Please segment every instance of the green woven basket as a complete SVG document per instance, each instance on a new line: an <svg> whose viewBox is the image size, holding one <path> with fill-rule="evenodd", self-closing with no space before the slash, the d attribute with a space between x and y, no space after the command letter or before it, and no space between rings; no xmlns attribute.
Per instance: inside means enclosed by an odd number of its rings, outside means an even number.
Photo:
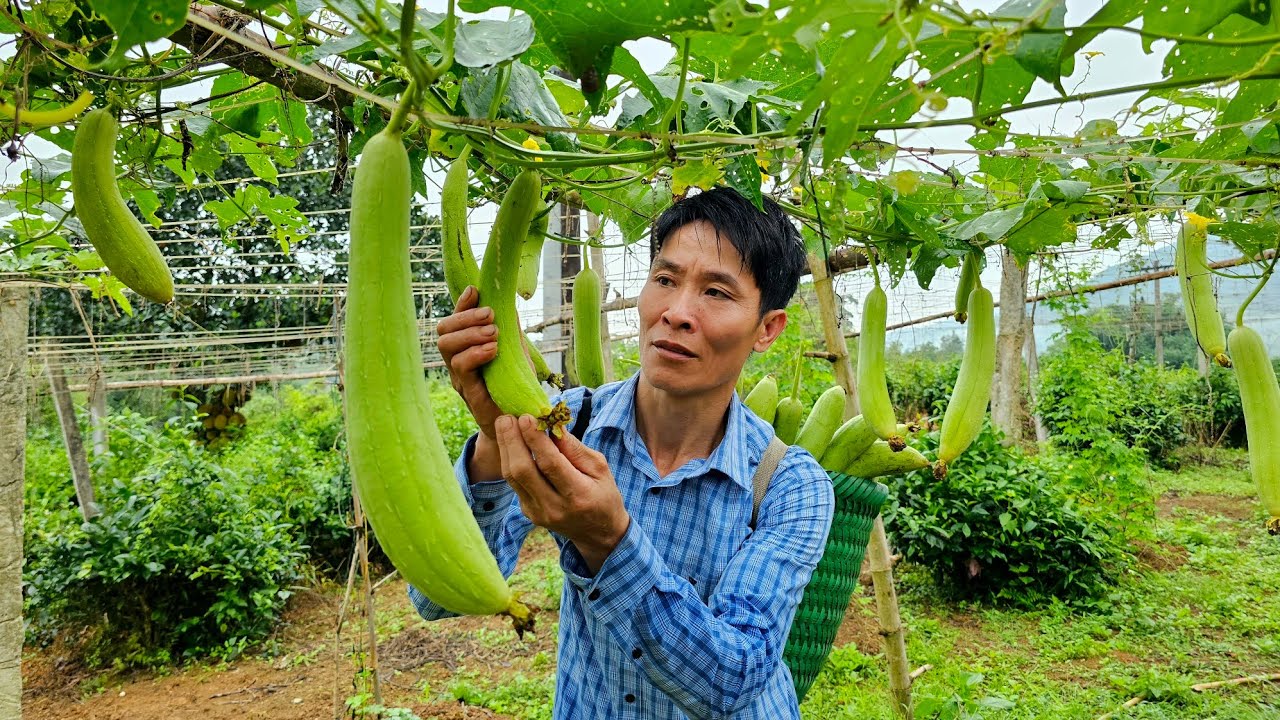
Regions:
<svg viewBox="0 0 1280 720"><path fill-rule="evenodd" d="M882 483L832 472L830 476L835 490L835 506L832 525L823 555L806 587L786 643L783 657L792 674L798 699L803 699L826 661L858 580L863 559L875 521L888 495L888 488Z"/></svg>

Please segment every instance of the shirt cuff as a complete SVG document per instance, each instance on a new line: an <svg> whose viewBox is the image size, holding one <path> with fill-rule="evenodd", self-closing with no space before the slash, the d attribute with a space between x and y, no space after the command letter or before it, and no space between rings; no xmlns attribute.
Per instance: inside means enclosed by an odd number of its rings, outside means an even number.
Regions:
<svg viewBox="0 0 1280 720"><path fill-rule="evenodd" d="M584 595L583 607L599 621L608 624L628 615L639 605L642 599L660 580L663 575L664 563L646 534L633 519L622 539L609 555L594 577L586 577L587 568L585 562L572 543L566 544L561 563L567 577Z"/></svg>
<svg viewBox="0 0 1280 720"><path fill-rule="evenodd" d="M465 498L478 524L482 528L502 520L505 516L515 494L507 482L502 479L471 484L467 468L475 450L478 434L473 434L467 441L459 458L455 465L455 474L461 486Z"/></svg>

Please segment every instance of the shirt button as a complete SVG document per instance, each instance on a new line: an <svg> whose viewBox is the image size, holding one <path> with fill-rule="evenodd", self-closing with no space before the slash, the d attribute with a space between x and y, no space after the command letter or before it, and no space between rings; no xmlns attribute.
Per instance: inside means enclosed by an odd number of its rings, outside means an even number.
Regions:
<svg viewBox="0 0 1280 720"><path fill-rule="evenodd" d="M483 511L492 511L495 506L494 502L488 501L483 504Z"/></svg>
<svg viewBox="0 0 1280 720"><path fill-rule="evenodd" d="M593 601L597 600L600 596L600 589L593 589L588 596L588 600Z"/></svg>
<svg viewBox="0 0 1280 720"><path fill-rule="evenodd" d="M650 489L650 493L653 495L658 495L660 492L660 488L656 487Z"/></svg>
<svg viewBox="0 0 1280 720"><path fill-rule="evenodd" d="M636 695L629 693L623 699L628 703L634 703L636 700Z"/></svg>
<svg viewBox="0 0 1280 720"><path fill-rule="evenodd" d="M638 648L633 649L631 654L634 659L639 659L642 655L642 651Z"/></svg>
<svg viewBox="0 0 1280 720"><path fill-rule="evenodd" d="M691 576L688 579L691 584L691 585L696 586L697 584L697 579Z"/></svg>

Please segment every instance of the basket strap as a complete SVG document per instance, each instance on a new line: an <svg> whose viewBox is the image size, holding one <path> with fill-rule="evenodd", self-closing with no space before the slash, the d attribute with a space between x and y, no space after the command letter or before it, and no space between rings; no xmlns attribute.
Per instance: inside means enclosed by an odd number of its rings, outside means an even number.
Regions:
<svg viewBox="0 0 1280 720"><path fill-rule="evenodd" d="M758 512L771 480L779 463L789 447L774 434L766 449L753 478L753 488L754 494L752 515L749 528L754 531L757 522Z"/></svg>

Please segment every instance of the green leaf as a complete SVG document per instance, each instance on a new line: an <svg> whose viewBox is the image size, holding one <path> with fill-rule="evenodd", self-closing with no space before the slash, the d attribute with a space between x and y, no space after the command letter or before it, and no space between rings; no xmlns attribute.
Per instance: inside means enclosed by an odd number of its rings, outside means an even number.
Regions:
<svg viewBox="0 0 1280 720"><path fill-rule="evenodd" d="M990 115L994 118L988 122L989 135L1000 135L996 140L1003 141L1002 128L1007 126L1007 121L995 118L1005 106L1021 103L1029 93L1036 77L1010 55L999 55L989 65L980 55L958 66L951 67L956 60L969 54L975 49L975 39L961 35L945 35L938 26L926 24L922 30L917 45L920 51L920 63L933 74L927 84L948 96L968 98L973 105L975 114L981 117Z"/></svg>
<svg viewBox="0 0 1280 720"><path fill-rule="evenodd" d="M981 244L988 244L999 240L1023 218L1024 210L1022 206L1012 208L992 210L965 222L961 223L950 230L949 235L957 240L972 241L982 241Z"/></svg>
<svg viewBox="0 0 1280 720"><path fill-rule="evenodd" d="M1066 33L1022 33L1013 52L1014 59L1027 70L1054 86L1060 94L1066 94L1061 84L1061 75L1070 75L1074 68L1074 55L1062 53L1066 42ZM996 16L1027 17L1043 8L1044 0L1010 0L995 11ZM1052 7L1039 25L1045 29L1063 28L1066 14L1065 0L1051 0Z"/></svg>
<svg viewBox="0 0 1280 720"><path fill-rule="evenodd" d="M1026 221L1007 234L1003 244L1023 263L1036 251L1053 246L1075 242L1077 238L1076 226L1064 206L1054 205L1035 208L1028 208L1025 213Z"/></svg>
<svg viewBox="0 0 1280 720"><path fill-rule="evenodd" d="M1056 180L1045 183L1041 187L1046 197L1051 200L1074 202L1082 199L1091 186L1088 182L1069 180Z"/></svg>
<svg viewBox="0 0 1280 720"><path fill-rule="evenodd" d="M699 132L708 128L722 130L733 127L735 118L739 111L749 103L751 96L765 85L751 80L741 79L717 83L686 81L684 100L686 121L683 129L687 132ZM674 101L679 82L677 77L667 76L653 77L653 82L664 98L663 107Z"/></svg>
<svg viewBox="0 0 1280 720"><path fill-rule="evenodd" d="M344 55L357 50L372 50L377 46L361 31L348 27L348 34L340 37L327 39L318 46L311 47L303 51L299 58L304 64L312 64L334 55Z"/></svg>
<svg viewBox="0 0 1280 720"><path fill-rule="evenodd" d="M230 151L234 154L240 155L252 171L261 179L273 185L277 184L278 171L270 156L256 140L236 134L225 136Z"/></svg>
<svg viewBox="0 0 1280 720"><path fill-rule="evenodd" d="M1153 33L1170 35L1191 36L1203 35L1234 13L1247 9L1257 0L1215 0L1208 2L1201 0L1160 0L1156 2L1146 1L1143 13L1143 28ZM1142 41L1145 49L1150 52L1154 39L1144 36Z"/></svg>
<svg viewBox="0 0 1280 720"><path fill-rule="evenodd" d="M736 155L727 164L725 170L725 179L727 184L752 201L756 208L763 211L763 199L761 188L762 176L754 154L744 154Z"/></svg>
<svg viewBox="0 0 1280 720"><path fill-rule="evenodd" d="M671 178L671 192L678 197L683 197L691 186L704 190L714 187L724 175L724 171L712 157L704 156L695 161L689 161L681 164L673 170Z"/></svg>
<svg viewBox="0 0 1280 720"><path fill-rule="evenodd" d="M1104 27L1095 27L1109 25L1124 26L1139 16L1145 7L1146 0L1109 0L1083 24L1094 28L1073 28L1062 47L1062 55L1064 59L1083 49L1087 44L1104 31Z"/></svg>
<svg viewBox="0 0 1280 720"><path fill-rule="evenodd" d="M188 3L184 0L91 0L90 4L97 13L103 16L117 35L117 41L111 57L105 63L111 66L118 65L124 58L125 52L138 45L167 37L182 27L186 19Z"/></svg>
<svg viewBox="0 0 1280 720"><path fill-rule="evenodd" d="M92 250L84 250L72 253L66 256L68 261L77 269L85 272L100 269L105 265L96 251Z"/></svg>
<svg viewBox="0 0 1280 720"><path fill-rule="evenodd" d="M614 54L612 71L632 83L643 96L654 106L662 104L662 95L649 76L630 51L623 47L618 47Z"/></svg>
<svg viewBox="0 0 1280 720"><path fill-rule="evenodd" d="M518 61L513 61L510 66L510 75L506 94L501 103L499 115L504 118L521 122L531 122L546 126L566 127L570 124L538 71ZM496 88L498 77L498 68L472 72L463 80L460 91L460 100L469 116L481 118L487 117L492 96ZM561 132L547 132L546 139L554 150L570 152L578 149L577 140Z"/></svg>
<svg viewBox="0 0 1280 720"><path fill-rule="evenodd" d="M1280 237L1280 227L1273 222L1242 223L1238 222L1224 222L1213 224L1209 226L1210 233L1229 241L1239 248L1243 254L1251 256L1275 247L1277 237Z"/></svg>
<svg viewBox="0 0 1280 720"><path fill-rule="evenodd" d="M155 214L163 206L158 194L155 190L147 188L137 188L132 191L131 195L143 218L154 228L160 228L162 220Z"/></svg>
<svg viewBox="0 0 1280 720"><path fill-rule="evenodd" d="M902 25L891 23L879 32L864 29L845 39L822 79L806 99L799 113L793 116L790 127L794 130L807 120L823 102L828 106L824 116L823 165L829 167L847 150L866 119L870 103L906 54L908 47ZM914 15L904 23L906 32L914 35L921 25L920 16ZM891 3L885 2L880 16L892 9ZM873 15L877 11L868 8L867 12Z"/></svg>
<svg viewBox="0 0 1280 720"><path fill-rule="evenodd" d="M710 28L709 11L717 0L665 0L660 3L638 1L620 2L597 0L463 0L459 4L464 11L477 13L497 7L512 7L530 14L540 37L572 76L581 80L584 94L598 110L612 61L614 50L624 42L645 37L663 37L676 33Z"/></svg>
<svg viewBox="0 0 1280 720"><path fill-rule="evenodd" d="M487 68L518 57L532 45L535 36L532 20L528 15L520 14L507 21L487 20L474 20L458 25L454 48L456 63L469 68Z"/></svg>

